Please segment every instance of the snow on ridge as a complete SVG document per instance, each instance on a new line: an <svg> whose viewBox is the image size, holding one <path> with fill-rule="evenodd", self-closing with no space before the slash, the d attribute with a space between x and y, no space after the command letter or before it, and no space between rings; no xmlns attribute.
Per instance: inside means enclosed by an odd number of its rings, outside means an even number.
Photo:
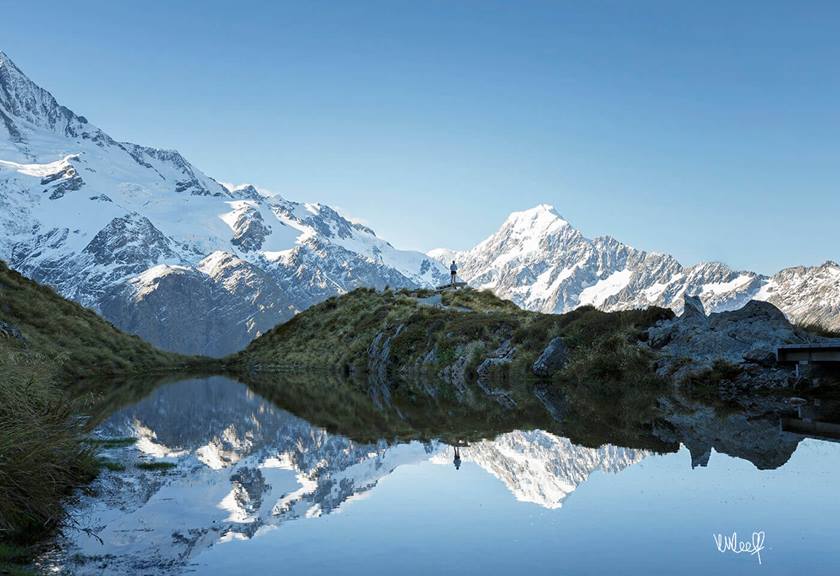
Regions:
<svg viewBox="0 0 840 576"><path fill-rule="evenodd" d="M139 298L153 291L157 282L161 279L171 274L185 273L194 269L185 265L165 264L158 264L149 268L143 272L132 277L129 283L135 288L135 297Z"/></svg>
<svg viewBox="0 0 840 576"><path fill-rule="evenodd" d="M62 158L53 162L41 163L27 163L27 164L4 160L0 160L0 169L5 169L29 176L41 178L55 174L61 171L71 165L70 161L79 159L78 154L68 154Z"/></svg>
<svg viewBox="0 0 840 576"><path fill-rule="evenodd" d="M580 305L587 305L600 306L610 297L616 295L628 285L633 273L631 270L626 269L614 272L607 277L600 280L595 284L586 288L580 292L579 299Z"/></svg>
<svg viewBox="0 0 840 576"><path fill-rule="evenodd" d="M727 282L716 282L704 284L702 288L701 293L723 294L737 289L752 281L753 276L746 274L742 274L737 277Z"/></svg>

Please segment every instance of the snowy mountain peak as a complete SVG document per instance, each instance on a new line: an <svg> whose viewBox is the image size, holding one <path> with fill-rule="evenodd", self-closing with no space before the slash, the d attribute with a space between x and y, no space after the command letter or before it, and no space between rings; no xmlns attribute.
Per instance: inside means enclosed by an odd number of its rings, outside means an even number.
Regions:
<svg viewBox="0 0 840 576"><path fill-rule="evenodd" d="M0 121L0 136L4 127L9 140L19 145L28 141L27 134L33 126L72 137L76 137L86 133L97 133L97 129L87 126L87 121L84 117L78 116L65 107L60 105L50 93L36 84L23 73L5 53L0 52Z"/></svg>
<svg viewBox="0 0 840 576"><path fill-rule="evenodd" d="M428 254L440 262L457 260L461 277L475 287L492 290L499 296L510 299L523 308L548 313L563 313L582 305L592 305L607 311L650 306L670 307L680 313L684 294L699 295L706 309L714 312L739 308L751 299L766 300L777 306L795 322L819 322L827 327L840 328L840 267L831 260L817 267L796 267L783 270L770 278L748 271L737 271L720 262L702 262L686 268L670 255L638 250L609 236L588 239L561 217L550 205L543 204L531 209L512 213L495 233L472 249L462 252L438 249Z"/></svg>
<svg viewBox="0 0 840 576"><path fill-rule="evenodd" d="M78 115L58 103L51 93L34 83L17 67L7 55L0 56L0 159L21 162L51 162L69 152L81 153L81 149L68 146L68 140L84 140L101 147L118 146L116 142L98 128L88 123L86 118Z"/></svg>
<svg viewBox="0 0 840 576"><path fill-rule="evenodd" d="M201 172L176 150L166 150L115 140L57 102L50 93L36 85L4 55L0 59L0 256L21 272L98 311L121 328L140 335L162 347L188 353L226 354L244 346L249 340L299 311L328 297L363 286L376 288L438 285L445 276L445 268L422 253L399 250L325 204L292 202L278 195L261 193L255 185L226 186ZM213 338L195 337L200 333L225 335Z"/></svg>
<svg viewBox="0 0 840 576"><path fill-rule="evenodd" d="M531 236L549 232L569 225L567 221L558 213L552 205L546 204L540 204L535 207L530 209L511 213L503 224L503 228L509 228L520 233L530 235Z"/></svg>
<svg viewBox="0 0 840 576"><path fill-rule="evenodd" d="M552 205L541 204L531 209L511 213L497 232L486 239L470 251L471 256L482 254L481 260L496 266L505 266L512 262L518 262L550 249L557 244L558 238L575 237L580 235L556 211ZM448 253L444 250L438 250L434 252L438 256Z"/></svg>
<svg viewBox="0 0 840 576"><path fill-rule="evenodd" d="M4 51L0 50L0 69L4 72L5 76L0 76L0 83L6 84L10 78L17 77L22 77L29 81L25 76Z"/></svg>

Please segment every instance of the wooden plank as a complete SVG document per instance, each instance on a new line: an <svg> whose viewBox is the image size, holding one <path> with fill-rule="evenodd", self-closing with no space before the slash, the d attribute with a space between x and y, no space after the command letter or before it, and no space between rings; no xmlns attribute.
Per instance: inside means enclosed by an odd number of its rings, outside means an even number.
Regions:
<svg viewBox="0 0 840 576"><path fill-rule="evenodd" d="M786 432L790 432L802 435L821 439L832 440L840 440L840 424L833 423L814 420L808 420L797 418L782 418L782 430Z"/></svg>
<svg viewBox="0 0 840 576"><path fill-rule="evenodd" d="M840 345L832 343L821 345L816 344L800 345L789 345L777 347L777 360L782 363L840 363Z"/></svg>

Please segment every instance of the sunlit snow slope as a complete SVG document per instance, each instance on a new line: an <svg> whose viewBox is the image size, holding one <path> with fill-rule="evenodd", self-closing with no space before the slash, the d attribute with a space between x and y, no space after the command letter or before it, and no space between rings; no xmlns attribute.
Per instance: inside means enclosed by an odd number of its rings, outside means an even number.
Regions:
<svg viewBox="0 0 840 576"><path fill-rule="evenodd" d="M0 53L0 256L23 273L98 311L121 328L138 334L163 347L184 352L218 354L234 351L268 328L324 298L362 286L412 286L438 284L446 269L422 253L397 250L368 228L351 222L326 205L298 203L260 193L254 186L225 187L195 168L177 152L119 142L57 102L52 95L29 80L4 53Z"/></svg>

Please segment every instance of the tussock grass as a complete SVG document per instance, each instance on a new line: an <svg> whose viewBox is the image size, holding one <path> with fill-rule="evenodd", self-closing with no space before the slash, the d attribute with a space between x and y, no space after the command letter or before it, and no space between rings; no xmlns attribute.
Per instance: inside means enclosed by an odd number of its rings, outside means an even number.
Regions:
<svg viewBox="0 0 840 576"><path fill-rule="evenodd" d="M603 386L616 386L630 382L640 385L657 384L652 367L652 357L635 344L645 337L647 328L660 320L673 318L673 311L657 308L606 313L591 307L583 307L564 315L541 314L525 311L489 292L469 289L447 292L442 295L443 309L418 305L417 299L428 296L425 291L384 291L358 289L344 296L332 298L302 313L252 342L246 350L230 359L233 365L253 371L285 367L328 368L347 373L363 373L369 366L369 351L388 341L390 371L404 375L421 364L431 375L470 352L466 371L469 378L475 378L475 368L486 356L508 341L517 349L510 370L501 370L505 379L511 374L529 374L531 365L552 338L561 336L569 349L573 361L556 379L583 384L595 381Z"/></svg>
<svg viewBox="0 0 840 576"><path fill-rule="evenodd" d="M90 438L85 441L94 446L106 449L126 447L133 445L137 442L137 438L131 437L125 437L121 438Z"/></svg>
<svg viewBox="0 0 840 576"><path fill-rule="evenodd" d="M499 298L490 291L486 290L460 289L462 290L449 291L442 293L442 303L447 306L466 308L476 312L489 313L494 312L517 313L522 311L513 302Z"/></svg>
<svg viewBox="0 0 840 576"><path fill-rule="evenodd" d="M12 576L32 576L36 573L25 566L32 554L31 548L0 542L0 574Z"/></svg>
<svg viewBox="0 0 840 576"><path fill-rule="evenodd" d="M15 337L9 329L0 335L0 541L23 543L36 541L65 521L64 504L74 490L90 481L103 464L97 461L95 450L109 446L107 442L85 441L85 420L79 416L82 399L67 397L68 384L86 377L180 370L201 363L201 359L159 351L139 338L122 332L90 310L57 295L53 290L25 278L0 261L0 320L18 330L23 337Z"/></svg>
<svg viewBox="0 0 840 576"><path fill-rule="evenodd" d="M442 348L453 348L456 344L478 339L493 339L500 330L510 331L529 314L487 292L479 292L468 289L442 295L443 305L470 309L466 312L418 305L417 299L432 295L432 291L412 290L378 292L361 288L340 297L330 298L271 330L253 342L243 351L229 359L233 365L265 368L288 367L324 368L348 371L365 371L368 351L378 333L391 338L391 353L395 362L406 364L416 361L417 356L437 344Z"/></svg>
<svg viewBox="0 0 840 576"><path fill-rule="evenodd" d="M120 374L150 370L159 370L163 367L185 365L199 360L158 350L138 337L124 333L89 309L61 297L48 287L40 285L22 276L0 261L0 319L16 327L24 335L24 342L11 338L0 338L0 353L6 356L6 369L13 368L24 369L26 361L51 365L62 378L82 377L91 375Z"/></svg>
<svg viewBox="0 0 840 576"><path fill-rule="evenodd" d="M71 404L55 387L41 383L4 379L0 389L0 539L7 541L30 542L59 525L65 519L61 503L74 489L88 483L96 474L98 465L92 449L82 442L84 435L83 422L75 416Z"/></svg>
<svg viewBox="0 0 840 576"><path fill-rule="evenodd" d="M121 472L126 470L125 466L121 463L110 460L104 459L100 459L98 462L101 467L114 472Z"/></svg>

